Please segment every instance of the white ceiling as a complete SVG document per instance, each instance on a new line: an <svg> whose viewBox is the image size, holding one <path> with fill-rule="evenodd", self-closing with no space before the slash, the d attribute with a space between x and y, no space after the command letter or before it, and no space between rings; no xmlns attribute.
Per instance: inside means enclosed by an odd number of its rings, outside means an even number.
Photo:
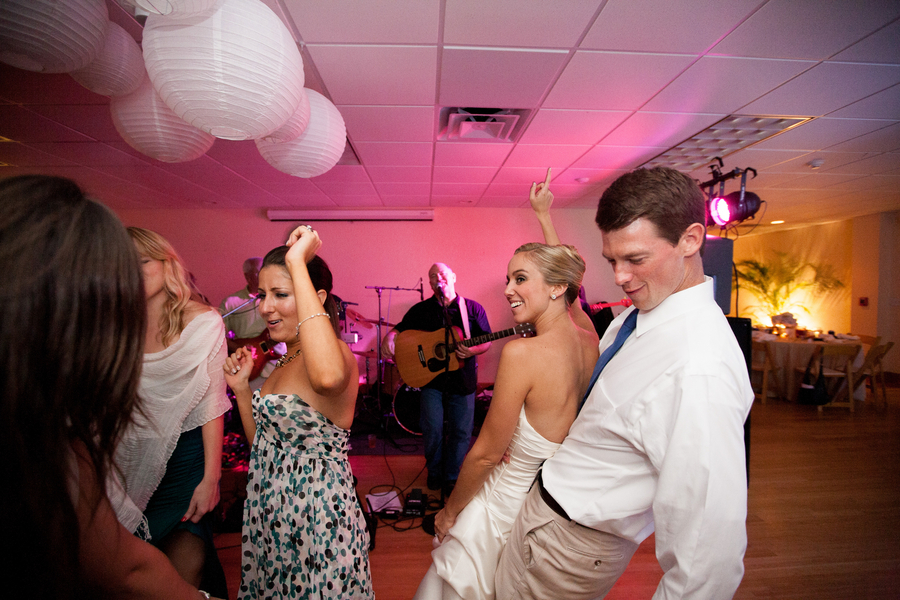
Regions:
<svg viewBox="0 0 900 600"><path fill-rule="evenodd" d="M518 207L527 205L527 187L553 166L553 189L560 207L594 207L599 194L614 179L730 114L816 117L806 124L726 157L724 170L752 167L760 174L747 185L768 203L762 222L784 219L787 227L900 209L900 2L894 0L398 0L264 0L288 26L303 50L307 85L324 93L341 110L359 165L340 165L310 180L287 176L266 164L252 142L217 141L207 155L189 163L167 164L142 156L123 142L112 125L106 98L83 89L67 75L40 75L0 65L0 135L11 140L0 145L1 176L38 171L73 177L114 208L199 207L242 208L329 207ZM446 106L530 109L522 135L513 143L438 141L438 113ZM120 6L109 0L111 16L140 40L141 28ZM691 173L701 182L710 178L708 168ZM815 157L825 161L817 171L807 165Z"/></svg>

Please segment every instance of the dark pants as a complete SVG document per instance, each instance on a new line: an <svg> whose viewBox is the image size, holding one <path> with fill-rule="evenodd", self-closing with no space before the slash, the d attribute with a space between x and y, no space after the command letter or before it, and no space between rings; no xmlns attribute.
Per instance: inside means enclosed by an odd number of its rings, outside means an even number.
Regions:
<svg viewBox="0 0 900 600"><path fill-rule="evenodd" d="M445 481L455 481L458 477L461 465L468 450L474 421L474 393L465 395L443 394L439 389L423 388L421 392L421 403L420 424L423 433L424 451L429 477L440 477ZM441 447L446 434L446 447ZM445 420L447 429L444 431Z"/></svg>

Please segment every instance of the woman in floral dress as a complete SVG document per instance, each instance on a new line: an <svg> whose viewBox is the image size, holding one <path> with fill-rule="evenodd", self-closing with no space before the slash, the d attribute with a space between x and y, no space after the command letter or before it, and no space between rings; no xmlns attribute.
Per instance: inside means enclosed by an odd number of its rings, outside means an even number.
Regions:
<svg viewBox="0 0 900 600"><path fill-rule="evenodd" d="M252 365L250 350L240 348L225 361L226 380L235 395L245 431L252 444L242 541L242 576L239 599L286 598L373 598L367 550L369 541L347 457L349 431L353 418L358 385L358 368L352 352L337 336L337 310L331 293L333 277L324 261L315 255L322 242L312 227L300 226L291 235L286 245L272 250L264 259L259 276L258 310L266 320L271 340L287 344L287 351L259 391L251 393L248 379Z"/></svg>

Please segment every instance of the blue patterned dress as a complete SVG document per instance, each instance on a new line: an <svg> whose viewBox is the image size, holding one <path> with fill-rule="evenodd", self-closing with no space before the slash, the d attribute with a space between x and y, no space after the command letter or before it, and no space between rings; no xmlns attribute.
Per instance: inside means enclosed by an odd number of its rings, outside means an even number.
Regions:
<svg viewBox="0 0 900 600"><path fill-rule="evenodd" d="M239 593L239 600L254 600L266 598L317 599L373 598L367 550L369 539L353 485L353 478L347 456L349 431L338 427L295 395L270 394L262 398L256 390L252 400L257 431L251 452L242 536L242 578Z"/></svg>

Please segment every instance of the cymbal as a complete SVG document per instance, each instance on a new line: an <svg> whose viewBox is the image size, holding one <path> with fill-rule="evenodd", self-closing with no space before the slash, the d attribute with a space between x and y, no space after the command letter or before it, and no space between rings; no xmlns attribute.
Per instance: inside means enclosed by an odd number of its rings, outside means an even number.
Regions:
<svg viewBox="0 0 900 600"><path fill-rule="evenodd" d="M379 324L379 320L375 319L376 320L365 318L359 318L358 321L373 324ZM396 326L396 323L392 323L385 321L387 320L382 319L380 324L384 326L392 327Z"/></svg>

